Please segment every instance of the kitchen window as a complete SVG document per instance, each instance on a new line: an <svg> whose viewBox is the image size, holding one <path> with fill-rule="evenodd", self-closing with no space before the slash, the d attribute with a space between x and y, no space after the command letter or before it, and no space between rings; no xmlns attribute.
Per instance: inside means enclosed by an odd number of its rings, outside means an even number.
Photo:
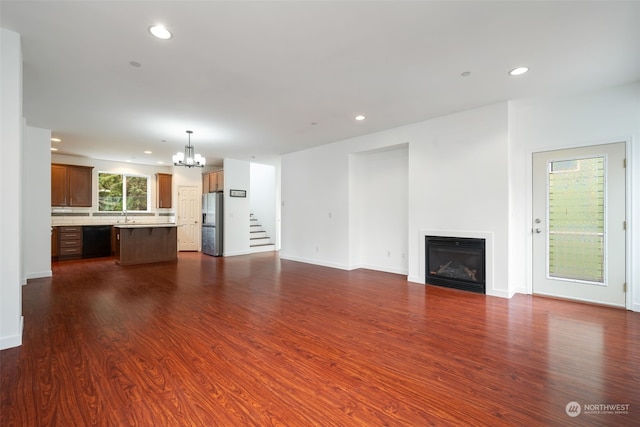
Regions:
<svg viewBox="0 0 640 427"><path fill-rule="evenodd" d="M98 210L102 212L123 211L148 211L149 180L147 176L106 173L100 172L98 175Z"/></svg>

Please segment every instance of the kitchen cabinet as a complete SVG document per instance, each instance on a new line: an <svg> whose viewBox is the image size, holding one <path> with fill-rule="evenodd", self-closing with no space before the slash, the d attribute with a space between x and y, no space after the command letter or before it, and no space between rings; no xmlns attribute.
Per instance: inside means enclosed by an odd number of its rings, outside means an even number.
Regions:
<svg viewBox="0 0 640 427"><path fill-rule="evenodd" d="M51 164L51 206L68 206L68 180L67 167L63 165L59 165Z"/></svg>
<svg viewBox="0 0 640 427"><path fill-rule="evenodd" d="M118 230L120 230L113 227L112 226L111 233L111 255L114 256L114 255L119 256L119 241Z"/></svg>
<svg viewBox="0 0 640 427"><path fill-rule="evenodd" d="M114 226L116 242L116 263L122 265L130 265L163 262L173 261L177 261L177 226L173 224L139 225L132 225L118 224Z"/></svg>
<svg viewBox="0 0 640 427"><path fill-rule="evenodd" d="M172 208L172 175L170 174L156 173L157 207L160 208Z"/></svg>
<svg viewBox="0 0 640 427"><path fill-rule="evenodd" d="M203 194L209 193L209 174L203 174L202 177L202 190Z"/></svg>
<svg viewBox="0 0 640 427"><path fill-rule="evenodd" d="M57 258L59 254L59 234L58 227L52 227L51 230L51 257L57 259Z"/></svg>
<svg viewBox="0 0 640 427"><path fill-rule="evenodd" d="M59 243L58 254L59 259L67 259L80 258L82 255L82 226L62 226L58 227L58 241Z"/></svg>
<svg viewBox="0 0 640 427"><path fill-rule="evenodd" d="M203 193L207 193L220 191L224 190L224 170L220 170L204 174L203 175Z"/></svg>
<svg viewBox="0 0 640 427"><path fill-rule="evenodd" d="M222 191L224 190L224 172L222 171L217 171L210 174L210 186L210 191ZM215 177L214 182L215 180L215 186L213 181L212 180L213 177ZM212 188L216 188L213 190L211 190Z"/></svg>
<svg viewBox="0 0 640 427"><path fill-rule="evenodd" d="M71 165L51 164L51 206L80 207L92 207L92 173L93 167Z"/></svg>

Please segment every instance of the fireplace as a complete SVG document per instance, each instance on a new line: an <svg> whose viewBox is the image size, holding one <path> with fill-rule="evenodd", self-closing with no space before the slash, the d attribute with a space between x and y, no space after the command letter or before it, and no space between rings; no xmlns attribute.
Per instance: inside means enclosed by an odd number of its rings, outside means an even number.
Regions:
<svg viewBox="0 0 640 427"><path fill-rule="evenodd" d="M443 237L435 236L425 236L425 261L426 283L485 294L485 239L475 238Z"/></svg>

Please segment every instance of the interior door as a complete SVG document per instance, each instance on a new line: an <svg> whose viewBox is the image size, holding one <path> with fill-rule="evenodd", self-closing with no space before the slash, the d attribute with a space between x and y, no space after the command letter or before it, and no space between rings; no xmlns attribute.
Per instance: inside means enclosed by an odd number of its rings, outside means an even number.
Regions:
<svg viewBox="0 0 640 427"><path fill-rule="evenodd" d="M533 293L616 306L625 307L625 267L626 263L625 222L625 142L572 149L535 153L533 159Z"/></svg>
<svg viewBox="0 0 640 427"><path fill-rule="evenodd" d="M200 216L201 210L200 206L201 200L201 196L198 192L198 186L178 186L178 217L177 221L178 229L178 251L199 251L200 221Z"/></svg>

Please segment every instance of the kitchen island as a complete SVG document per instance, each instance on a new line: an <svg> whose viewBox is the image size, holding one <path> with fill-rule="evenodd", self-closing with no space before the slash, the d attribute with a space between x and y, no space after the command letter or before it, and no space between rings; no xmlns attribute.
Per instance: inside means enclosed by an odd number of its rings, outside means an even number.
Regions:
<svg viewBox="0 0 640 427"><path fill-rule="evenodd" d="M114 225L115 239L116 246L115 251L116 263L123 265L130 265L173 261L177 261L177 228L176 224L168 223L166 224L120 224Z"/></svg>

